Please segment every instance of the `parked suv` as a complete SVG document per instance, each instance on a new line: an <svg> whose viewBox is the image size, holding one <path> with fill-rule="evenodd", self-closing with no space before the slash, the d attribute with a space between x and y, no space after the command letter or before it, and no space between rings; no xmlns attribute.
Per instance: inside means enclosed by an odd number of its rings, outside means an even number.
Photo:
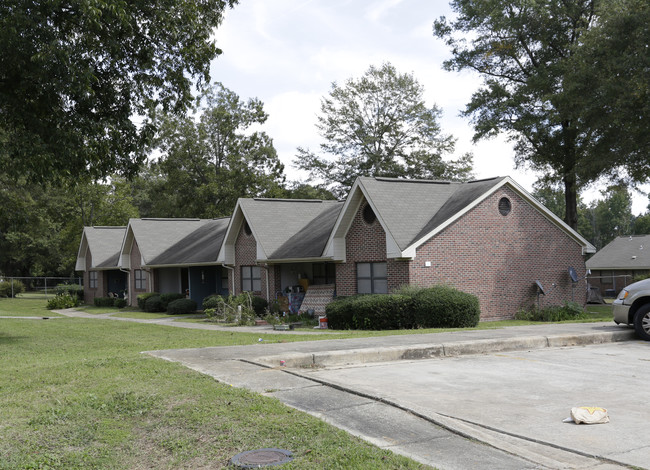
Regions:
<svg viewBox="0 0 650 470"><path fill-rule="evenodd" d="M650 342L650 279L646 279L632 284L624 288L613 303L614 322L618 324L622 323L634 325L636 333L640 338Z"/></svg>

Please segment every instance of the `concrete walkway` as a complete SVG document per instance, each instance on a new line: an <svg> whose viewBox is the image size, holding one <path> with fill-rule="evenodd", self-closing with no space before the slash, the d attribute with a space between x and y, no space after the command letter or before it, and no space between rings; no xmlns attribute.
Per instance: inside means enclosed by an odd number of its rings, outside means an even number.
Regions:
<svg viewBox="0 0 650 470"><path fill-rule="evenodd" d="M566 449L550 446L443 415L406 406L399 400L390 400L378 393L360 391L341 382L312 372L382 363L391 364L411 364L420 359L451 358L477 354L486 354L611 343L636 339L633 330L608 323L578 323L574 324L546 324L485 330L456 331L447 333L393 335L389 336L281 343L261 342L251 345L144 352L151 356L179 363L213 377L218 381L276 398L288 405L311 414L376 445L410 457L422 463L446 470L473 468L478 469L592 469L603 470L629 468L625 464ZM265 334L325 334L327 332L275 331L270 327L227 327L197 323L180 322L175 319L143 320L63 310L57 312L65 316L135 322L204 330L254 332L264 339Z"/></svg>

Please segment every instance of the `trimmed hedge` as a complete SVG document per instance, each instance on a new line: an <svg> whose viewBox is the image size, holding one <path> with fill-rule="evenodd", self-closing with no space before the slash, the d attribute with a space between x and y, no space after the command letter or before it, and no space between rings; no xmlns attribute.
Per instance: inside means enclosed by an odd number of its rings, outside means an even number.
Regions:
<svg viewBox="0 0 650 470"><path fill-rule="evenodd" d="M159 294L155 294L157 295L150 296L145 300L144 305L144 310L147 312L164 312L167 310L163 306L163 302Z"/></svg>
<svg viewBox="0 0 650 470"><path fill-rule="evenodd" d="M398 293L388 295L384 294L362 295L340 298L327 305L326 312L329 327L335 329L355 329L378 330L428 328L454 328L473 327L477 325L480 317L479 301L476 296L462 292L447 286L438 286L430 288L422 289L413 288L405 289Z"/></svg>
<svg viewBox="0 0 650 470"><path fill-rule="evenodd" d="M114 298L110 297L95 297L93 301L94 305L98 307L113 307L114 305Z"/></svg>
<svg viewBox="0 0 650 470"><path fill-rule="evenodd" d="M141 294L137 296L137 302L138 306L141 310L145 310L145 303L150 297L157 296L161 295L155 292L150 292L152 293L147 293Z"/></svg>
<svg viewBox="0 0 650 470"><path fill-rule="evenodd" d="M160 297L163 304L163 310L167 310L168 305L172 302L179 299L185 299L185 295L180 293L163 293L165 294L160 294Z"/></svg>
<svg viewBox="0 0 650 470"><path fill-rule="evenodd" d="M257 317L261 317L265 315L265 311L268 306L268 302L264 298L257 296L253 296L251 299L251 305Z"/></svg>
<svg viewBox="0 0 650 470"><path fill-rule="evenodd" d="M197 303L190 299L184 298L180 298L182 299L177 299L170 302L167 308L167 313L172 315L185 314L189 314L195 312L197 309Z"/></svg>
<svg viewBox="0 0 650 470"><path fill-rule="evenodd" d="M123 298L114 298L113 301L114 301L113 304L116 308L121 309L126 307L127 305L127 300Z"/></svg>

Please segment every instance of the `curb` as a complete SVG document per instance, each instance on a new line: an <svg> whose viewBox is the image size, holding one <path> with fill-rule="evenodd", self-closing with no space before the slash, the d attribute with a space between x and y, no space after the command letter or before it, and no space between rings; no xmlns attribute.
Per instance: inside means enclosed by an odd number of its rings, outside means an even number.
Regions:
<svg viewBox="0 0 650 470"><path fill-rule="evenodd" d="M283 365L287 367L302 368L341 366L369 363L453 357L501 352L590 345L634 340L636 338L633 329L624 331L592 333L580 335L527 336L511 338L452 342L434 344L426 344L403 346L363 348L356 349L327 351L312 353L292 353L283 355L263 356L250 361L272 367Z"/></svg>

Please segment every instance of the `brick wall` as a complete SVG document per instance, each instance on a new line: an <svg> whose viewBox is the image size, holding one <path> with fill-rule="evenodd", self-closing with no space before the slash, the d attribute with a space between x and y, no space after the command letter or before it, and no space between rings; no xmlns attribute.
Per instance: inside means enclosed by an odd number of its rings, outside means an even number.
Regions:
<svg viewBox="0 0 650 470"><path fill-rule="evenodd" d="M130 270L128 280L129 304L132 306L137 306L137 296L142 293L151 292L151 285L152 280L150 271L146 271L146 282L145 289L135 289L135 270L142 269L141 260L141 254L137 243L134 239L130 255Z"/></svg>
<svg viewBox="0 0 650 470"><path fill-rule="evenodd" d="M85 255L86 269L83 274L84 292L84 302L86 303L93 304L94 298L103 296L105 291L106 275L104 271L97 271L97 288L90 288L90 271L92 271L92 255L89 249L87 249Z"/></svg>
<svg viewBox="0 0 650 470"><path fill-rule="evenodd" d="M241 274L241 266L253 266L257 265L257 243L253 234L248 235L244 229L243 223L235 243L235 264L234 268L235 286L235 295L242 293ZM263 297L268 301L266 290L267 269L262 268L260 273L261 277L261 291L252 293Z"/></svg>
<svg viewBox="0 0 650 470"><path fill-rule="evenodd" d="M386 237L385 232L377 219L371 225L364 220L362 214L367 202L363 200L346 236L346 263L336 264L336 288L338 297L357 294L356 267L356 262L378 262L387 261L388 281L389 292L403 284L408 283L409 271L409 261L386 260Z"/></svg>
<svg viewBox="0 0 650 470"><path fill-rule="evenodd" d="M580 245L513 191L506 187L498 191L450 226L417 249L416 259L411 263L411 279L414 284L428 286L440 283L445 283L479 296L482 320L511 319L520 308L534 304L537 300L535 283L538 279L548 293L542 300L542 305L556 305L572 299L572 283L567 269L571 266L575 268L580 278L584 277L586 269ZM584 304L586 297L585 285L583 281L577 285L573 293L577 302ZM499 214L498 203L503 196L511 201L511 212L506 216ZM431 261L431 267L424 267L427 261Z"/></svg>

